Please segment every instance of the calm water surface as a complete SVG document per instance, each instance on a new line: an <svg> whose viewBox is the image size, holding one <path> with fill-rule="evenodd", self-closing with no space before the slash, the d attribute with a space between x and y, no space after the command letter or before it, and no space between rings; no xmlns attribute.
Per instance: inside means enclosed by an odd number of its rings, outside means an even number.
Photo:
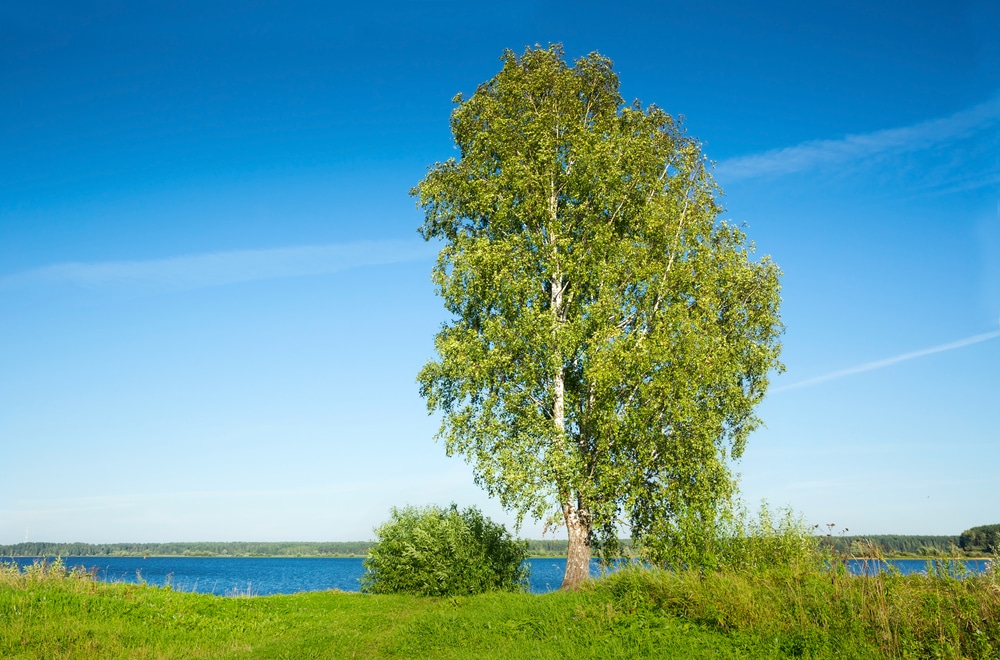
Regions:
<svg viewBox="0 0 1000 660"><path fill-rule="evenodd" d="M223 595L270 595L334 589L345 591L360 591L359 581L364 571L361 558L229 558L207 557L62 557L65 566L83 566L103 581L137 583L141 581L157 586L170 585L176 590ZM547 593L560 587L565 569L565 559L529 559L529 588L532 593ZM14 561L22 566L30 565L39 558L0 558L4 561ZM599 566L595 560L592 566L592 574L600 575Z"/></svg>
<svg viewBox="0 0 1000 660"><path fill-rule="evenodd" d="M103 581L136 583L142 581L155 586L171 585L176 590L221 595L268 595L327 590L359 591L359 580L364 571L361 558L267 558L125 557L63 557L66 566L83 566ZM529 588L532 593L546 593L559 588L565 569L565 559L529 559ZM919 559L900 559L881 562L854 560L848 561L848 568L854 575L869 574L892 567L903 574L927 572L928 561ZM987 570L989 560L964 560L965 569L973 573ZM39 558L2 558L1 561L13 561L23 566L32 564ZM599 566L596 561L592 565L592 575L600 575ZM938 564L956 569L959 562Z"/></svg>

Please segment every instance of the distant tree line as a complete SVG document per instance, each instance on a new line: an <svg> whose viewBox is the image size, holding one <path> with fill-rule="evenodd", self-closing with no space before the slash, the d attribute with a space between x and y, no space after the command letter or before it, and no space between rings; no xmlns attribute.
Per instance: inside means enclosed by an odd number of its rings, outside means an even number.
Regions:
<svg viewBox="0 0 1000 660"><path fill-rule="evenodd" d="M0 556L190 556L225 557L365 557L374 543L367 541L347 542L203 542L98 544L29 542L0 546ZM926 557L986 554L1000 550L1000 524L972 528L963 532L961 536L895 535L850 536L838 535L821 537L821 543L830 546L835 553L861 555L873 549L886 556L903 556ZM566 557L568 540L535 539L526 541L529 557ZM622 543L625 556L630 556L631 541L624 539Z"/></svg>
<svg viewBox="0 0 1000 660"><path fill-rule="evenodd" d="M192 556L255 557L278 556L285 557L306 556L329 557L364 557L373 543L365 541L350 542L188 542L166 543L126 543L104 544L29 542L10 545L0 545L0 556Z"/></svg>
<svg viewBox="0 0 1000 660"><path fill-rule="evenodd" d="M989 525L974 527L966 530L960 535L958 543L961 548L967 552L994 553L1000 552L1000 524Z"/></svg>
<svg viewBox="0 0 1000 660"><path fill-rule="evenodd" d="M864 555L874 551L886 556L912 556L916 557L957 556L963 554L964 548L960 548L958 536L927 535L871 535L869 536L821 536L821 544L831 546L835 553L842 554Z"/></svg>
<svg viewBox="0 0 1000 660"><path fill-rule="evenodd" d="M8 545L0 545L0 556L24 556L31 557L54 556L181 556L228 557L365 557L374 543L367 541L349 542L186 542L164 543L126 543L104 544L30 542ZM528 540L529 557L566 556L567 540Z"/></svg>

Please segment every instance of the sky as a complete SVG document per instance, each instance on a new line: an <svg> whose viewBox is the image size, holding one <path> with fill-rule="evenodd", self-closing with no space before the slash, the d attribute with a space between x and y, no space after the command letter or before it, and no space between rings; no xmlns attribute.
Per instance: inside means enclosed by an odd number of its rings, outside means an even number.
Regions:
<svg viewBox="0 0 1000 660"><path fill-rule="evenodd" d="M0 4L0 543L367 539L392 506L458 503L512 525L513 519L473 483L471 466L445 455L414 379L433 354L433 335L448 317L429 280L436 248L416 235L423 217L407 193L434 163L456 155L448 124L456 92L470 93L499 70L502 51L561 42L569 59L597 51L613 60L625 96L681 116L714 165L726 212L782 270L783 364L758 412L764 421L735 467L746 504L792 508L808 525L833 523L838 534L957 534L971 526L1000 522L996 485L1000 448L1000 9L994 2L715 2L603 3L414 1L357 4L348 10L322 2L39 2ZM543 529L529 519L519 533L539 539Z"/></svg>

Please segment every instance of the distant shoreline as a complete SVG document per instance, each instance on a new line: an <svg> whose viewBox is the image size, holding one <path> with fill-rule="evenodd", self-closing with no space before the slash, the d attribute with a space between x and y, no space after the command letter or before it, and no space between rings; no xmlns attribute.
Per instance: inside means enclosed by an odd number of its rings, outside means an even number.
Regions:
<svg viewBox="0 0 1000 660"><path fill-rule="evenodd" d="M89 559L116 559L120 558L145 559L304 559L364 559L367 555L207 555L180 555L176 554L158 555L134 555L126 554L112 555L58 554L36 555L22 555L0 554L0 561L7 559L40 559L74 557ZM920 556L904 554L887 554L879 556L853 555L849 559L860 560L881 560L948 561L979 560L988 560L994 557L989 553L974 553L958 556ZM527 555L526 560L551 559L564 559L566 555L551 554L547 555Z"/></svg>
<svg viewBox="0 0 1000 660"><path fill-rule="evenodd" d="M124 554L111 555L105 554L97 555L75 554L20 555L0 554L0 559L56 558L75 557L89 559L115 559L119 558L148 559L180 558L185 559L364 559L367 555L332 555L328 554L322 555L194 555L162 554L156 555L150 554L146 555ZM525 559L565 559L563 555L552 554L550 555L529 555Z"/></svg>
<svg viewBox="0 0 1000 660"><path fill-rule="evenodd" d="M0 557L84 557L98 559L104 557L133 557L252 558L364 558L375 541L303 542L178 542L156 543L57 543L40 541L0 545ZM819 536L820 545L830 545L834 555L875 558L880 556L889 559L982 559L991 557L990 553L959 550L959 536L871 535L867 536ZM551 539L526 539L528 559L565 558L568 541ZM626 554L631 546L630 539L622 539Z"/></svg>
<svg viewBox="0 0 1000 660"><path fill-rule="evenodd" d="M110 557L243 557L364 558L375 541L309 542L255 542L247 541L225 542L113 543L61 543L40 541L0 545L0 556L34 557L51 556ZM526 540L529 556L539 558L565 556L567 544L566 540Z"/></svg>

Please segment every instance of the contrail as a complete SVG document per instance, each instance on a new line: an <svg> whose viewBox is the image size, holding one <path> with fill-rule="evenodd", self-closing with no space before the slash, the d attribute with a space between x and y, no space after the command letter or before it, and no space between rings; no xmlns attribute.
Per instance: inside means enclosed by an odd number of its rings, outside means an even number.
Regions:
<svg viewBox="0 0 1000 660"><path fill-rule="evenodd" d="M723 182L789 174L885 154L900 154L924 149L965 138L1000 122L1000 96L947 117L930 120L907 126L881 130L865 134L848 135L841 139L813 140L795 146L744 156L730 158L719 162L716 168L716 176Z"/></svg>
<svg viewBox="0 0 1000 660"><path fill-rule="evenodd" d="M419 239L373 241L254 250L241 250L179 256L141 261L126 261L87 263L61 263L0 277L0 288L38 284L69 284L95 290L112 290L126 288L173 290L191 289L267 279L328 274L356 267L384 265L432 258L436 252L436 246Z"/></svg>
<svg viewBox="0 0 1000 660"><path fill-rule="evenodd" d="M987 333L979 334L957 341L888 358L837 371L788 385L775 388L771 392L779 392L807 387L852 375L868 372L924 356L956 349L1000 337L1000 330Z"/></svg>

